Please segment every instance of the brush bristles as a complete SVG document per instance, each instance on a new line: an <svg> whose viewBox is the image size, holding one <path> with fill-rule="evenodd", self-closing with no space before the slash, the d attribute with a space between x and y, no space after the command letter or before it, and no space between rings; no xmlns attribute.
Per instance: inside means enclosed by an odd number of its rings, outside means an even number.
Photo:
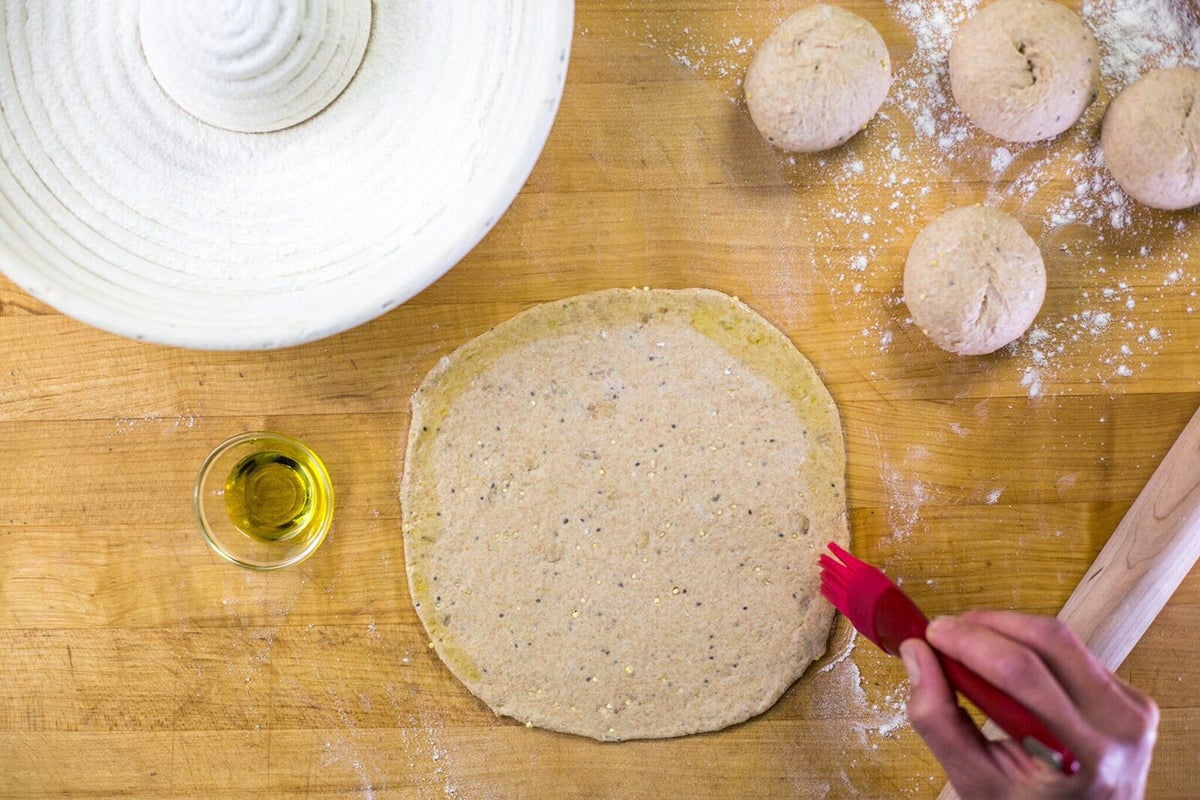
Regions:
<svg viewBox="0 0 1200 800"><path fill-rule="evenodd" d="M856 558L834 543L828 543L831 554L822 554L818 561L821 568L821 594L836 608L847 617L854 627L878 645L875 623L879 600L888 589L895 588L895 584L876 568Z"/></svg>
<svg viewBox="0 0 1200 800"><path fill-rule="evenodd" d="M836 607L846 613L843 607L846 605L847 595L849 587L848 574L849 570L843 565L827 555L822 554L819 559L819 564L821 568L821 594Z"/></svg>

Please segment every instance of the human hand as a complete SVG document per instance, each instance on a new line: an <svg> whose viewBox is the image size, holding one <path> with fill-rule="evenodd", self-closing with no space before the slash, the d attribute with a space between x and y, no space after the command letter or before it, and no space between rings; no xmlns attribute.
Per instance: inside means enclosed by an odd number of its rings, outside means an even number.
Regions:
<svg viewBox="0 0 1200 800"><path fill-rule="evenodd" d="M960 616L937 618L927 627L927 642L909 638L899 648L912 684L907 716L946 771L948 778L963 800L1051 800L1135 800L1142 798L1157 732L1158 710L1153 699L1118 680L1098 662L1069 628L1058 620L1003 611L972 611ZM1078 758L1082 766L1077 774L1067 777L1029 755L1020 744L1011 740L988 742L956 700L930 644L946 656L959 661L1030 709Z"/></svg>

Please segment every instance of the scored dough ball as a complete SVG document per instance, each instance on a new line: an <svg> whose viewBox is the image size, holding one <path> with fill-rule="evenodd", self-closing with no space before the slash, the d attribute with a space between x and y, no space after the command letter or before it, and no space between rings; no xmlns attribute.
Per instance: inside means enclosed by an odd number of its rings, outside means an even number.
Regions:
<svg viewBox="0 0 1200 800"><path fill-rule="evenodd" d="M904 273L904 298L915 322L938 347L962 355L979 355L991 353L1023 335L1037 315L1045 295L1046 275L1040 250L1016 219L997 209L977 205L949 211L919 233L907 257Z"/></svg>
<svg viewBox="0 0 1200 800"><path fill-rule="evenodd" d="M1171 210L1184 209L1200 203L1200 69L1177 67L1152 71L1122 91L1109 106L1102 124L1101 143L1105 161L1109 170L1127 194L1147 206Z"/></svg>
<svg viewBox="0 0 1200 800"><path fill-rule="evenodd" d="M889 54L881 35L864 19L842 8L826 5L814 5L798 11L782 22L763 42L750 65L745 80L745 98L753 122L771 144L790 151L815 152L836 147L851 138L873 118L886 97L892 79Z"/></svg>
<svg viewBox="0 0 1200 800"><path fill-rule="evenodd" d="M1052 0L997 0L968 19L955 35L949 55L949 72L954 98L973 123L991 135L1012 142L1032 142L1055 137L1073 125L1094 98L1098 88L1100 56L1098 42L1079 16Z"/></svg>

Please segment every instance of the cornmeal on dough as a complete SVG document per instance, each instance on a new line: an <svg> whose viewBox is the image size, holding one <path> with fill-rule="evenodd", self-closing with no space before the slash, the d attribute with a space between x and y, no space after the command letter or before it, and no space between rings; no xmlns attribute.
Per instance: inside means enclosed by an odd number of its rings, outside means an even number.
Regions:
<svg viewBox="0 0 1200 800"><path fill-rule="evenodd" d="M811 365L779 331L738 300L711 290L606 290L532 308L461 347L432 370L416 392L402 488L404 545L412 600L434 646L453 674L496 712L529 724L606 740L664 737L722 728L768 709L825 649L834 609L819 596L818 554L827 541L848 542L844 487L845 451L836 407Z"/></svg>
<svg viewBox="0 0 1200 800"><path fill-rule="evenodd" d="M837 6L818 4L801 9L786 19L762 42L745 77L745 96L750 115L757 128L770 143L788 151L813 152L833 148L850 139L872 119L887 96L892 77L889 54L883 39L868 21Z"/></svg>

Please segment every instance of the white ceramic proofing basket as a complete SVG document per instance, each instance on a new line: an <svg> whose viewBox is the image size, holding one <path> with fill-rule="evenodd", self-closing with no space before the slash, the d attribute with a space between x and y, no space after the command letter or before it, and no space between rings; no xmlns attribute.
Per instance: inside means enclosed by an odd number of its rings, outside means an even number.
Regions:
<svg viewBox="0 0 1200 800"><path fill-rule="evenodd" d="M482 239L511 204L535 164L553 123L565 81L573 26L573 0L376 0L368 49L359 72L339 99L311 120L284 131L259 134L232 133L203 124L174 104L154 81L137 39L137 0L72 5L71 14L41 0L5 0L0 29L0 270L32 295L84 323L134 339L197 349L271 349L316 340L368 321L411 298L451 268Z"/></svg>

